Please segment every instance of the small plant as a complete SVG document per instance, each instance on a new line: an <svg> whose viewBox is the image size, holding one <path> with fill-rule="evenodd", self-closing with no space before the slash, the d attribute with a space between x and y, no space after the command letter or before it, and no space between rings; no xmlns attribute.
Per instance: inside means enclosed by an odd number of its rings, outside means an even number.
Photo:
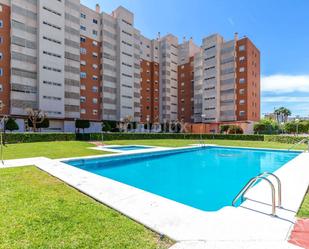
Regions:
<svg viewBox="0 0 309 249"><path fill-rule="evenodd" d="M243 134L243 132L242 128L236 125L230 125L228 130L228 134Z"/></svg>
<svg viewBox="0 0 309 249"><path fill-rule="evenodd" d="M14 119L10 117L9 117L7 121L5 123L5 130L8 130L12 132L12 131L20 129L19 128L19 127L15 120L16 119Z"/></svg>
<svg viewBox="0 0 309 249"><path fill-rule="evenodd" d="M78 134L79 133L79 129L83 129L83 133L84 133L84 129L88 128L90 127L90 123L89 120L76 120L75 122L75 126L78 130Z"/></svg>

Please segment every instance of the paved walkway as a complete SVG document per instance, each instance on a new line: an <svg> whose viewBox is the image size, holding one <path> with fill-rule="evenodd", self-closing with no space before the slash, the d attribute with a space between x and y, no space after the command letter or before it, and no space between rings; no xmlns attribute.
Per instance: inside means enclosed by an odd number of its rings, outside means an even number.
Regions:
<svg viewBox="0 0 309 249"><path fill-rule="evenodd" d="M299 219L296 223L292 232L290 238L289 242L295 245L297 245L304 248L309 249L309 219Z"/></svg>

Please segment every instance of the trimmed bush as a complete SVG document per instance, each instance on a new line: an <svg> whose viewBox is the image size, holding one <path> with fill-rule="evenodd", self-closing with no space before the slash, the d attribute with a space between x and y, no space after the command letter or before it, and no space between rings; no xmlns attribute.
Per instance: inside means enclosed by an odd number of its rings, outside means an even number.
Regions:
<svg viewBox="0 0 309 249"><path fill-rule="evenodd" d="M276 142L289 144L293 144L299 142L305 138L307 137L297 136L288 136L272 135L265 135L264 140L264 141L271 142Z"/></svg>
<svg viewBox="0 0 309 249"><path fill-rule="evenodd" d="M200 134L180 133L120 133L104 133L104 140L108 141L113 140L131 140L152 139L200 139ZM202 139L219 139L236 140L259 141L264 141L264 135L259 135L229 134L227 135L223 134L202 134ZM89 139L92 141L101 141L101 133L91 133Z"/></svg>
<svg viewBox="0 0 309 249"><path fill-rule="evenodd" d="M19 127L15 120L16 119L14 119L10 117L9 117L7 121L5 123L5 130L8 130L12 132L12 131L20 129L19 128Z"/></svg>
<svg viewBox="0 0 309 249"><path fill-rule="evenodd" d="M58 141L72 141L76 140L76 138L75 133L7 133L5 137L5 142L8 143L20 143L39 142Z"/></svg>
<svg viewBox="0 0 309 249"><path fill-rule="evenodd" d="M79 129L83 129L83 131L84 133L84 129L88 128L90 127L90 123L89 120L76 120L75 122L75 126L78 130L79 133Z"/></svg>

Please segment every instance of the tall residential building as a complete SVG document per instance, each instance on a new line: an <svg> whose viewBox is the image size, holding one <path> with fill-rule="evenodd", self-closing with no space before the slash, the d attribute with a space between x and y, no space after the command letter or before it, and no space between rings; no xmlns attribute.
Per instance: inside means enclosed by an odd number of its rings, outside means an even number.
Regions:
<svg viewBox="0 0 309 249"><path fill-rule="evenodd" d="M219 132L219 124L242 121L251 122L258 121L260 117L260 61L260 55L259 51L248 38L239 39L236 33L233 40L225 41L222 36L216 34L204 38L201 52L197 53L195 57L195 68L194 115L194 121L213 124L211 132Z"/></svg>
<svg viewBox="0 0 309 249"><path fill-rule="evenodd" d="M144 36L134 25L134 13L120 6L110 14L101 11L99 5L93 10L81 4L79 0L50 1L44 0L0 0L0 104L2 108L0 115L8 114L16 118L22 132L27 128L27 108L42 109L50 120L49 131L74 131L74 124L76 119L90 120L91 126L87 131L100 131L102 120L120 121L130 117L132 121L144 123L154 123L179 120L216 124L224 122L253 122L258 120L260 115L260 85L259 52L248 38L226 41L219 35L214 35L204 38L201 46L195 45L191 39L180 44L177 37L171 34L151 39Z"/></svg>
<svg viewBox="0 0 309 249"><path fill-rule="evenodd" d="M194 55L200 51L200 47L194 44L192 37L186 42L184 37L183 43L178 46L178 121L182 120L185 122L192 123L194 120Z"/></svg>

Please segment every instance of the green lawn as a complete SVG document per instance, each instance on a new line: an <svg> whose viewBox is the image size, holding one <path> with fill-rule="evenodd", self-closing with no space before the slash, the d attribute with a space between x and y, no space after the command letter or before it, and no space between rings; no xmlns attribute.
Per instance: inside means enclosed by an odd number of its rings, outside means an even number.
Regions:
<svg viewBox="0 0 309 249"><path fill-rule="evenodd" d="M190 144L195 144L200 142L198 140L174 139L153 139L149 140L126 140L108 141L104 143L111 145L130 145L128 144L146 145L160 146L169 147L177 147L186 146ZM213 144L227 146L251 147L262 148L288 149L293 145L289 144L286 144L274 142L254 141L231 140L214 140L210 139L208 140L202 140L208 144ZM298 145L293 149L304 149L307 147L304 145Z"/></svg>
<svg viewBox="0 0 309 249"><path fill-rule="evenodd" d="M298 217L303 218L309 218L309 190L305 197L301 207L298 213Z"/></svg>
<svg viewBox="0 0 309 249"><path fill-rule="evenodd" d="M93 147L94 145L86 142L74 141L66 141L64 142L44 142L30 143L12 144L8 144L4 149L4 159L11 159L24 158L44 156L52 159L57 158L63 158L84 156L97 155L107 154L108 152L99 151L97 150L89 149L89 147Z"/></svg>
<svg viewBox="0 0 309 249"><path fill-rule="evenodd" d="M4 169L0 169L0 177L1 181L0 188L0 249L27 248L31 249L40 248L88 248L93 249L97 248L112 249L143 249L168 248L173 243L169 240L165 239L161 241L158 235L150 230L115 211L97 202L60 181L34 167L25 167Z"/></svg>

